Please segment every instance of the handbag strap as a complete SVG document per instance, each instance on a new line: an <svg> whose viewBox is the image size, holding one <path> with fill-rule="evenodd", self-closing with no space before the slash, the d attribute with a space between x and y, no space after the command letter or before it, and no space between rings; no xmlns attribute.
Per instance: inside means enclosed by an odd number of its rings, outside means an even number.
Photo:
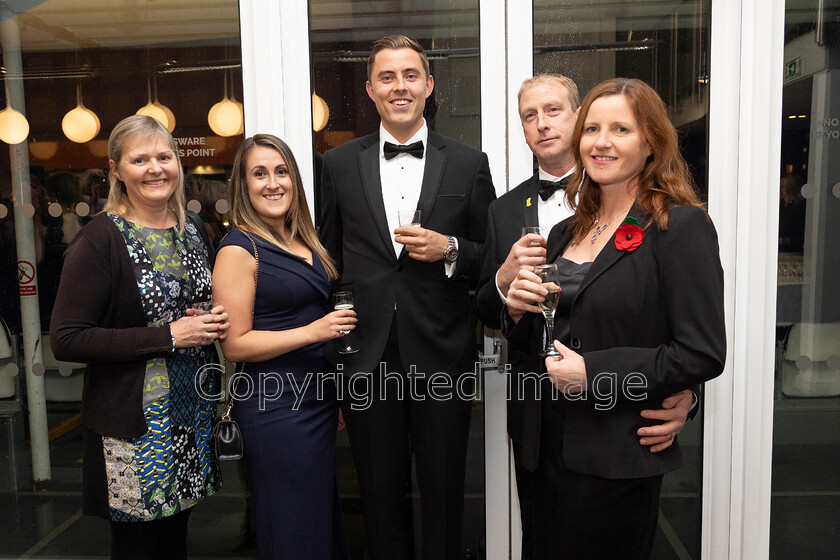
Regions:
<svg viewBox="0 0 840 560"><path fill-rule="evenodd" d="M246 362L243 361L233 386L227 400L224 413L223 413L221 418L224 420L230 420L230 414L234 404L234 397L241 376L244 372ZM257 285L259 270L259 261L258 250L255 242L251 235L242 230L238 230L242 233L251 241L254 253L256 265L254 277L254 304L252 307L252 313L251 320L253 329L254 312L256 303Z"/></svg>

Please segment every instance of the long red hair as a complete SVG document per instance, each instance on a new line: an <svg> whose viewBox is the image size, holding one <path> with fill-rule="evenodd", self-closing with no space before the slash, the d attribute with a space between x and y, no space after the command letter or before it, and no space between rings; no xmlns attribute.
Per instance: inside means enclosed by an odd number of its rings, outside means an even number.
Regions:
<svg viewBox="0 0 840 560"><path fill-rule="evenodd" d="M601 191L597 183L586 175L580 150L580 141L588 112L593 102L602 97L617 95L625 96L646 140L653 152L647 159L638 179L637 203L651 219L659 230L666 231L670 207L677 205L689 205L703 208L685 161L680 152L676 130L669 119L665 105L657 93L646 83L638 79L614 78L598 84L584 97L575 127L572 143L576 169L567 189L568 200L576 212L572 222L575 243L581 241L591 228L598 214L601 203Z"/></svg>

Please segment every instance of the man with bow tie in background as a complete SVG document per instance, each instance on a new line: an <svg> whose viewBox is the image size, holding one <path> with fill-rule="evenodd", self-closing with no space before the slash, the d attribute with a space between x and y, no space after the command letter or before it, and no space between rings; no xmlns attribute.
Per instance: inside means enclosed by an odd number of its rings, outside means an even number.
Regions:
<svg viewBox="0 0 840 560"><path fill-rule="evenodd" d="M343 409L359 478L370 558L386 560L415 558L410 481L412 451L420 494L422 559L463 559L463 520L464 482L471 399L451 389L465 372L473 372L477 358L474 312L469 292L478 279L489 202L496 198L485 153L429 130L422 114L434 84L422 46L404 36L390 36L375 42L368 60L367 92L382 119L378 132L352 141L327 152L323 159L321 237L342 274L339 283L352 285L358 322L354 334L359 352L342 356L344 379ZM419 209L421 226L399 226L398 211ZM435 388L426 382L437 373ZM450 384L450 390L436 383Z"/></svg>
<svg viewBox="0 0 840 560"><path fill-rule="evenodd" d="M501 311L509 287L522 265L534 266L545 262L545 239L540 239L542 247L530 245L539 238L535 233L522 238L522 228L528 226L542 226L548 231L552 226L573 214L565 196L565 187L574 170L574 159L571 147L572 137L580 103L578 89L575 83L567 77L556 74L540 74L524 81L518 93L519 113L526 142L536 158L538 169L533 175L490 205L485 251L477 292L477 306L479 317L487 327L498 330L501 326Z"/></svg>
<svg viewBox="0 0 840 560"><path fill-rule="evenodd" d="M538 168L533 175L489 205L485 249L476 297L477 314L486 327L497 330L501 327L501 314L509 286L522 266L533 266L544 263L546 258L545 240L537 234L522 235L522 228L528 226L543 226L547 232L557 223L571 216L573 212L565 196L566 183L573 173L575 164L571 146L580 100L577 85L568 77L557 74L540 74L524 81L518 93L518 107L525 140L535 157ZM535 510L531 496L541 491L530 474L537 468L552 468L540 462L541 408L533 383L524 383L520 394L517 374L525 373L527 360L517 352L510 351L507 362L510 366L507 425L513 448L523 531L522 559L532 559L531 540L534 519L550 518L551 512ZM654 453L667 448L684 425L692 400L691 391L685 391L666 399L662 409L645 411L646 417L662 420L664 424L646 429L647 433L639 433L641 445L649 445Z"/></svg>

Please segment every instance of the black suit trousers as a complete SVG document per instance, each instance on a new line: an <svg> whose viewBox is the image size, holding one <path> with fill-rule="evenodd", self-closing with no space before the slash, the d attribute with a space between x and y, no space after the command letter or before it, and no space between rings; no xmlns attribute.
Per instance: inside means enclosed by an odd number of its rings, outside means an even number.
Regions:
<svg viewBox="0 0 840 560"><path fill-rule="evenodd" d="M554 401L550 387L546 387L542 404L542 425L539 462L532 476L532 556L526 559L577 560L645 560L650 558L657 525L662 476L631 479L608 479L574 472L567 469L563 462L563 427L564 407L563 396Z"/></svg>
<svg viewBox="0 0 840 560"><path fill-rule="evenodd" d="M378 372L366 377L364 373L344 379L342 406L359 479L364 512L369 558L377 560L398 560L415 558L413 507L411 497L411 457L413 453L417 482L419 487L422 535L419 545L423 559L434 560L463 558L463 512L467 441L472 401L454 396L434 399L425 381L402 365L394 320ZM433 392L440 397L442 392Z"/></svg>

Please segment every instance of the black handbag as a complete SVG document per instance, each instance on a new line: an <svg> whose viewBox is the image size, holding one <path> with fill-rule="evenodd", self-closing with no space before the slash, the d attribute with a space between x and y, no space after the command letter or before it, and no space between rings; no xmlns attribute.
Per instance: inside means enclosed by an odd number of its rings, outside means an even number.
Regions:
<svg viewBox="0 0 840 560"><path fill-rule="evenodd" d="M241 459L243 455L243 438L237 422L231 418L230 414L233 407L236 393L236 388L244 371L245 362L242 362L240 370L236 377L233 388L228 396L224 412L215 425L211 437L212 450L217 461L232 461ZM243 232L252 243L256 264L254 281L255 287L255 296L254 300L256 303L256 293L259 264L258 252L255 242L247 233ZM252 309L252 323L253 321L253 307Z"/></svg>
<svg viewBox="0 0 840 560"><path fill-rule="evenodd" d="M230 418L228 409L222 417L215 424L212 436L212 449L217 461L229 461L241 459L243 455L243 443L241 431L236 421Z"/></svg>

